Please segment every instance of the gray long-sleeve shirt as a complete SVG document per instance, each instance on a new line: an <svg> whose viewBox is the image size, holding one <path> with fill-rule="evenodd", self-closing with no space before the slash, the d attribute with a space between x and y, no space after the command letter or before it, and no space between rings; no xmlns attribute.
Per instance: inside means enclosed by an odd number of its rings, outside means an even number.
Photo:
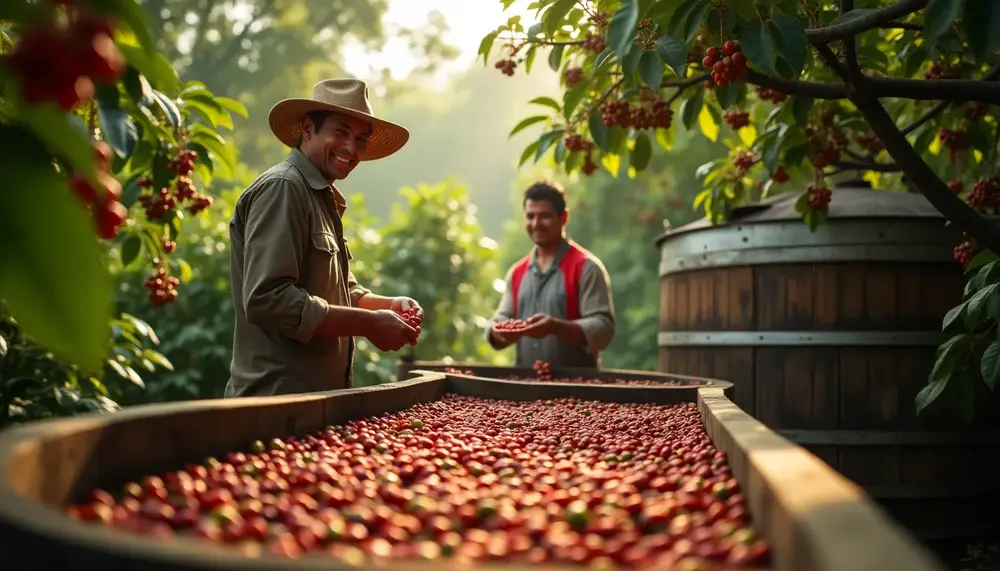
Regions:
<svg viewBox="0 0 1000 571"><path fill-rule="evenodd" d="M325 319L329 306L354 306L369 290L359 285L347 264L351 256L343 237L342 216L346 209L346 200L320 173L298 149L293 149L285 161L269 169L248 187L238 200L230 223L231 251L231 287L236 316L231 376L225 390L225 397L260 396L342 389L351 386L354 341L352 337L317 338L312 335Z"/></svg>
<svg viewBox="0 0 1000 571"><path fill-rule="evenodd" d="M537 360L544 360L553 366L591 368L600 366L600 354L612 342L615 331L615 317L609 275L599 259L587 252L587 259L584 263L577 287L580 317L575 322L582 328L586 341L586 346L580 346L553 335L538 339L523 337L516 342L516 366L529 367ZM511 318L526 319L534 314L541 313L567 320L566 307L567 292L559 263L570 247L570 241L565 241L551 264L543 273L538 264L537 250L533 250L529 268L522 279L517 292L513 291L513 266L506 274L507 287L486 330L486 338L495 349L502 349L489 337L492 324ZM517 316L514 315L514 299L517 295Z"/></svg>

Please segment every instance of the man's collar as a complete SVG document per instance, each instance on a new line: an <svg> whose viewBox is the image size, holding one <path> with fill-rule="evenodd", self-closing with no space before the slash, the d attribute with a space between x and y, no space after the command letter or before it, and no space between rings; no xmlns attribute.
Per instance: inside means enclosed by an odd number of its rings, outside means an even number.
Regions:
<svg viewBox="0 0 1000 571"><path fill-rule="evenodd" d="M333 193L334 202L339 214L343 215L347 207L346 199L338 189L331 183L327 181L313 163L297 148L292 148L285 162L287 162L299 170L311 188L317 191L329 191Z"/></svg>

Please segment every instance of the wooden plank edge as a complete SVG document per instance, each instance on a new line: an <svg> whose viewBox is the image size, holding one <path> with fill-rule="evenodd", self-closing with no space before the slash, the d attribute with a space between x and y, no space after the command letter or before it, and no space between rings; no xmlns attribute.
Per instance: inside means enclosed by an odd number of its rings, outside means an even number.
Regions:
<svg viewBox="0 0 1000 571"><path fill-rule="evenodd" d="M634 390L639 389L664 390L696 390L706 388L715 388L723 390L729 390L734 386L732 382L705 377L691 377L658 373L649 373L642 371L627 371L627 373L638 378L632 380L667 380L676 379L697 381L702 384L689 386L647 386L611 385L589 384L584 386L609 387ZM445 373L448 377L473 379L512 384L533 385L540 384L567 387L577 387L582 385L578 383L565 383L545 381L541 382L530 380L513 380L477 375L468 375L461 373L450 373ZM415 368L407 370L407 374L431 375L441 373L434 369ZM515 373L519 369L510 368L511 374ZM600 372L609 372L617 370L604 369ZM623 369L620 373L626 373Z"/></svg>
<svg viewBox="0 0 1000 571"><path fill-rule="evenodd" d="M725 452L748 503L754 526L770 542L775 571L884 571L896 569L910 571L948 571L942 563L897 524L859 488L804 449L774 432L736 406L719 389L701 389L698 393L698 404L707 432L717 447Z"/></svg>
<svg viewBox="0 0 1000 571"><path fill-rule="evenodd" d="M556 367L551 369L551 374L556 377L565 377L584 376L588 374L599 374L619 376L621 378L640 380L644 379L657 380L711 381L717 386L728 389L732 386L732 382L709 377L684 375L652 371L608 368L562 368ZM534 375L535 371L529 367L513 367L493 365L482 363L446 363L442 361L410 361L398 360L397 365L408 370L438 371L445 368L462 369L493 369L502 370L510 374L523 374Z"/></svg>

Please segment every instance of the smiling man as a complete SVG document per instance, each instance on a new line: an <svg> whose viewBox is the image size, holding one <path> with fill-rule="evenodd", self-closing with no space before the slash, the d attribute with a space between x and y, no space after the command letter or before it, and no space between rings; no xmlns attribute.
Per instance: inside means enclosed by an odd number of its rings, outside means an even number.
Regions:
<svg viewBox="0 0 1000 571"><path fill-rule="evenodd" d="M487 330L487 340L498 351L516 342L517 367L529 367L537 360L547 361L551 366L594 368L600 366L600 353L612 342L615 331L615 318L609 277L603 264L592 254L567 238L565 229L569 216L563 189L553 182L537 182L525 191L523 200L525 228L535 246L529 254L512 266L506 275L506 289ZM530 325L519 333L497 331L494 326L499 322L511 318L525 319Z"/></svg>
<svg viewBox="0 0 1000 571"><path fill-rule="evenodd" d="M293 148L285 160L262 174L240 195L230 224L231 248L231 285L236 317L231 375L225 391L225 397L261 396L342 389L352 386L354 337L365 337L381 350L394 351L416 342L419 331L402 320L402 311L419 305L408 297L382 297L360 285L348 266L351 255L342 231L346 202L333 181L345 179L360 162L380 159L395 153L409 140L407 129L373 116L365 83L355 79L331 79L315 85L310 99L286 99L273 106L269 116L270 127L279 140Z"/></svg>

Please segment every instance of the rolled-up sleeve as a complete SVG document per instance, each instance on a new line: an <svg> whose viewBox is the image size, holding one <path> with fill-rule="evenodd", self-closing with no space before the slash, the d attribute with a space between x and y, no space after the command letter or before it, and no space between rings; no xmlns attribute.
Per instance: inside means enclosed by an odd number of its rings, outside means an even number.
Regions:
<svg viewBox="0 0 1000 571"><path fill-rule="evenodd" d="M307 251L309 232L309 214L307 198L298 189L280 178L262 184L256 189L245 216L245 234L243 274L243 306L248 321L259 327L275 331L302 343L310 341L315 331L327 316L328 302L298 287L299 271Z"/></svg>
<svg viewBox="0 0 1000 571"><path fill-rule="evenodd" d="M505 347L495 343L491 335L493 325L500 322L514 317L513 296L517 293L512 291L512 284L513 268L510 268L505 277L506 287L496 310L490 319L485 330L485 337L488 343L495 349L502 349Z"/></svg>
<svg viewBox="0 0 1000 571"><path fill-rule="evenodd" d="M353 272L349 272L347 282L348 290L352 307L356 307L360 298L367 294L371 293L371 290L359 284L359 283Z"/></svg>
<svg viewBox="0 0 1000 571"><path fill-rule="evenodd" d="M582 330L587 342L587 350L592 354L596 354L607 348L613 340L615 331L615 317L609 276L603 264L590 258L585 264L581 273L579 288L579 299L580 317L576 322Z"/></svg>

